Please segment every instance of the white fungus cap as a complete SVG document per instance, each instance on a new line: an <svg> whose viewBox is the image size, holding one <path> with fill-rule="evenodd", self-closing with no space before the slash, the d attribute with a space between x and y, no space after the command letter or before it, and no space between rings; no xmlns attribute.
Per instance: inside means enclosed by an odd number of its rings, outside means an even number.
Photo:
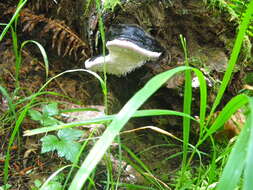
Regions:
<svg viewBox="0 0 253 190"><path fill-rule="evenodd" d="M116 39L115 40L106 42L106 46L109 50L109 54L104 57L100 56L95 59L90 59L85 62L85 67L88 69L95 71L103 72L104 63L106 66L106 72L110 74L119 75L117 76L124 75L125 75L130 72L137 68L142 66L145 62L151 60L155 60L159 58L161 54L161 52L153 52L149 50L143 48L129 41Z"/></svg>
<svg viewBox="0 0 253 190"><path fill-rule="evenodd" d="M113 33L114 39L107 41L106 46L110 53L104 57L102 56L97 57L86 60L85 65L86 68L94 71L103 72L105 64L107 74L108 73L120 76L125 75L130 72L143 65L146 61L153 60L157 60L161 56L162 52L161 53L159 48L158 51L153 51L157 46L154 39L149 36L140 28L136 26L119 25L117 29L119 34ZM145 43L145 39L147 40L146 45ZM154 47L150 47L153 45L154 43ZM140 41L137 40L140 38Z"/></svg>

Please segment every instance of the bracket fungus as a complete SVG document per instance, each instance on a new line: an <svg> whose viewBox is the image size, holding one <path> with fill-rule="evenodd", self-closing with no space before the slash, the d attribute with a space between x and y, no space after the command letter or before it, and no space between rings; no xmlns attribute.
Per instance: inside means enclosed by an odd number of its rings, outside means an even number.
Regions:
<svg viewBox="0 0 253 190"><path fill-rule="evenodd" d="M121 24L119 25L115 25L109 29L108 37L108 41L106 43L106 47L110 53L104 56L99 56L89 59L85 61L85 68L95 71L103 72L104 65L106 65L106 72L110 74L119 75L117 76L125 75L129 73L137 68L142 66L146 61L153 61L158 60L162 53L163 49L157 41L148 34L141 28L135 25L129 25Z"/></svg>

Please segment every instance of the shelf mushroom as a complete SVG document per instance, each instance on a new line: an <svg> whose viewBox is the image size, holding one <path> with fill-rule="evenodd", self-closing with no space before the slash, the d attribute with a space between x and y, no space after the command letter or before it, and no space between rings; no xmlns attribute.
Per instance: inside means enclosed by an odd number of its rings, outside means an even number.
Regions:
<svg viewBox="0 0 253 190"><path fill-rule="evenodd" d="M103 72L104 64L106 65L106 72L110 74L119 75L117 76L125 75L129 73L137 68L142 66L145 62L150 60L154 61L158 59L161 55L163 50L157 41L149 35L141 28L135 25L131 25L119 24L121 25L116 25L110 28L108 35L108 40L106 44L106 47L110 53L105 56L100 56L89 59L85 61L85 68L95 71Z"/></svg>

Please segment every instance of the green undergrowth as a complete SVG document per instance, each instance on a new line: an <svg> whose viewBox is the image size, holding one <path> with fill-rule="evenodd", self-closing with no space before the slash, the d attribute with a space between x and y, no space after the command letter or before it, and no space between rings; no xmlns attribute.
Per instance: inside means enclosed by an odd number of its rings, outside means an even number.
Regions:
<svg viewBox="0 0 253 190"><path fill-rule="evenodd" d="M44 48L36 41L24 41L19 47L15 27L18 20L18 13L25 4L26 0L20 0L15 13L10 21L5 27L0 36L0 42L9 30L13 40L13 50L16 57L16 88L15 92L10 92L4 87L0 85L0 91L7 101L9 108L3 117L6 123L11 123L11 135L8 141L8 147L5 152L4 175L3 181L5 185L0 188L9 189L10 150L16 139L20 138L21 125L24 119L29 116L43 127L23 132L25 136L47 133L42 139L42 152L57 151L58 155L71 161L71 164L58 169L45 182L35 181L34 189L67 189L71 190L88 189L96 189L95 178L98 164L103 158L106 163L106 181L99 182L107 189L117 189L121 187L129 189L195 189L213 189L222 190L239 188L245 190L251 190L253 186L253 175L252 170L253 150L253 99L245 94L239 94L231 99L223 108L212 123L212 117L217 110L232 77L234 67L237 62L250 21L253 10L253 0L248 4L241 22L226 71L213 104L207 105L208 95L206 81L202 72L196 68L190 67L188 61L187 42L183 36L179 37L185 57L185 65L164 72L155 76L147 82L143 88L136 92L117 114L113 115L107 114L103 117L79 122L63 123L53 117L59 113L56 103L43 104L41 112L33 108L41 103L39 98L43 95L59 95L53 92L44 91L46 87L55 79L65 74L76 72L85 72L91 74L100 82L102 91L105 97L105 106L107 105L106 97L108 89L106 83L106 67L102 78L94 72L84 69L68 70L48 79L37 92L28 97L18 99L14 98L19 94L19 71L22 63L21 50L28 43L34 43L39 49L43 56L46 70L46 79L48 75L48 60ZM183 140L178 138L160 129L156 130L182 143L182 151L171 156L178 156L182 157L181 169L174 174L175 178L173 183L169 185L160 180L160 176L155 176L150 168L130 148L125 146L120 140L120 132L131 118L138 117L160 116L162 115L183 117ZM184 99L183 112L179 112L171 110L138 110L168 79L181 72L185 73ZM225 147L220 148L214 139L214 134L223 127L224 123L240 108L244 108L247 119L241 132L234 140ZM133 167L150 185L120 183L120 179L122 171L118 168L116 180L110 156L110 147L113 142L117 142L120 161L125 161ZM109 124L88 153L87 149L88 139L81 143L77 142L83 133L73 127L98 123ZM191 72L197 76L200 84L200 105L198 118L191 116L192 91L191 82ZM193 122L199 126L198 142L194 145L189 143L191 129ZM210 145L211 153L204 153L198 149L208 141ZM112 9L120 2L116 0L112 1L106 0L105 5ZM105 44L104 28L101 17L99 26ZM208 164L202 162L202 156L207 156L209 160ZM131 159L124 157L122 151L127 152ZM97 0L97 9L101 12L100 2ZM224 3L224 1L213 0L212 3ZM192 164L198 156L198 164ZM87 154L83 161L82 157L83 153ZM208 106L212 110L207 114ZM58 131L52 134L48 132ZM90 137L94 137L91 132ZM64 178L60 177L64 173ZM69 150L73 149L74 153ZM63 172L67 170L69 173Z"/></svg>

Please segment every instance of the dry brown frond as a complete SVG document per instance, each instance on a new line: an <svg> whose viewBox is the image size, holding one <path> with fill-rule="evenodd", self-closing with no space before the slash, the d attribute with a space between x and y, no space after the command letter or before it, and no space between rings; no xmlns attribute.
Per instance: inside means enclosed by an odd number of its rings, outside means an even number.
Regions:
<svg viewBox="0 0 253 190"><path fill-rule="evenodd" d="M59 56L66 56L66 55L70 56L74 55L75 59L83 60L88 58L89 56L88 54L89 50L88 45L72 30L62 21L55 19L46 18L44 15L37 15L28 9L23 9L20 13L20 15L21 21L23 25L22 30L24 32L30 32L34 31L36 26L38 27L42 27L40 34L42 36L49 34L52 36L52 48L56 49ZM9 9L4 13L7 14L13 12L13 9Z"/></svg>
<svg viewBox="0 0 253 190"><path fill-rule="evenodd" d="M49 9L56 5L56 3L52 0L31 0L30 2L30 6L32 9L33 10L45 10L47 13Z"/></svg>

